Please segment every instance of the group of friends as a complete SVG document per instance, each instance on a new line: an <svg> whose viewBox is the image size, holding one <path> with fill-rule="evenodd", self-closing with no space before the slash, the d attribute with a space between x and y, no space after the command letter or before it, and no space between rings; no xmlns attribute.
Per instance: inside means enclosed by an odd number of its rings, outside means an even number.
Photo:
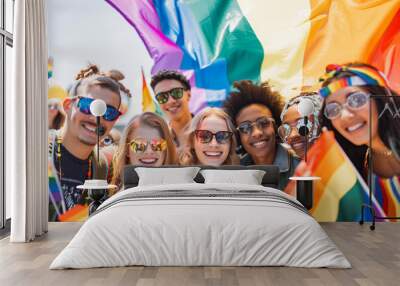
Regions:
<svg viewBox="0 0 400 286"><path fill-rule="evenodd" d="M221 108L209 107L194 115L190 112L191 85L187 78L178 71L162 70L152 77L151 84L155 97L165 117L148 111L135 116L126 124L122 134L113 127L119 117L123 93L130 95L129 91L120 81L125 77L118 71L102 72L94 64L80 71L66 98L56 107L49 104L49 149L50 221L59 220L59 216L78 205L88 205L87 194L75 188L87 179L105 179L118 186L117 191L123 189L122 178L125 165L157 166L166 165L278 165L280 172L279 188L283 190L300 162L304 157L306 141L309 148L325 129L333 131L338 142L360 173L366 177L369 161L365 159L372 153L373 173L387 180L400 180L400 158L398 153L400 137L400 122L393 111L400 106L400 98L389 86L384 75L373 66L360 63L351 63L343 65L327 65L326 73L322 78L320 89L310 92L303 92L287 101L266 82L260 84L245 80L235 82L232 91L227 97ZM107 105L106 112L100 120L102 142L98 161L96 152L97 134L96 118L90 113L90 104L96 99L102 99ZM298 105L305 98L312 103L314 112L309 117L307 124L298 110ZM55 126L53 118L63 114L62 124ZM306 125L309 131L306 136L300 135L299 129ZM370 99L370 95L384 95L379 99ZM369 131L370 122L372 144L370 144ZM395 107L388 113L387 106ZM368 115L372 108L372 118Z"/></svg>

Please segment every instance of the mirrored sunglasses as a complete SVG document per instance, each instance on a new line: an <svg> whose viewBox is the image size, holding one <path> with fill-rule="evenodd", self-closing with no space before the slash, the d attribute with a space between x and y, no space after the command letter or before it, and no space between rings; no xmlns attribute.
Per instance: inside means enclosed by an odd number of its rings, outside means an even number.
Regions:
<svg viewBox="0 0 400 286"><path fill-rule="evenodd" d="M225 144L229 143L233 133L229 131L219 131L215 133L212 132L208 130L196 130L195 133L196 138L202 143L206 144L211 142L214 136L218 144Z"/></svg>
<svg viewBox="0 0 400 286"><path fill-rule="evenodd" d="M147 149L149 145L154 152L159 152L163 151L167 149L167 142L166 140L161 138L148 140L141 138L136 138L129 142L128 144L133 152L136 153L144 153Z"/></svg>
<svg viewBox="0 0 400 286"><path fill-rule="evenodd" d="M289 137L293 130L296 130L297 133L299 133L300 126L301 127L305 125L304 120L304 118L301 118L295 121L295 125L293 124L283 123L278 129L278 133L281 139L284 141ZM311 121L308 121L307 126L308 130L311 130L312 126L312 125Z"/></svg>
<svg viewBox="0 0 400 286"><path fill-rule="evenodd" d="M77 108L78 106L79 111L87 115L91 115L90 108L91 103L96 99L85 97L78 97ZM106 111L104 115L103 116L104 120L109 121L113 121L117 119L121 114L119 110L113 106L107 105Z"/></svg>
<svg viewBox="0 0 400 286"><path fill-rule="evenodd" d="M174 99L177 100L182 98L185 89L183 88L174 88L168 91L157 93L155 96L156 99L159 104L163 104L167 103L170 96Z"/></svg>
<svg viewBox="0 0 400 286"><path fill-rule="evenodd" d="M59 110L59 104L55 103L51 104L50 102L48 105L48 110Z"/></svg>
<svg viewBox="0 0 400 286"><path fill-rule="evenodd" d="M273 118L265 117L260 117L253 122L247 121L241 123L237 128L237 129L240 133L245 134L247 135L252 133L255 125L258 127L256 128L263 130L269 127L274 125L275 121Z"/></svg>
<svg viewBox="0 0 400 286"><path fill-rule="evenodd" d="M337 102L331 102L325 105L324 114L330 120L338 118L341 114L344 108L347 108L348 110L355 111L360 109L364 107L368 102L369 98L369 94L362 92L354 92L347 96L345 104L341 104Z"/></svg>

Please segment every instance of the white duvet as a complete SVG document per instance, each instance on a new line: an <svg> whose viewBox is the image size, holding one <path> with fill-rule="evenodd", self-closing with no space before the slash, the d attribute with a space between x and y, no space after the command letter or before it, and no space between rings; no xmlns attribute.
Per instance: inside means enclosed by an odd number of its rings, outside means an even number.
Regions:
<svg viewBox="0 0 400 286"><path fill-rule="evenodd" d="M193 184L136 187L118 193L102 204L96 213L87 220L72 240L51 264L49 269L105 267L136 265L157 266L279 266L351 268L350 264L341 252L314 219L299 207L299 203L282 192L275 189L251 185L213 184ZM163 194L176 190L176 195L163 197L154 194ZM189 195L192 193L204 194L199 197ZM225 192L227 196L218 196Z"/></svg>

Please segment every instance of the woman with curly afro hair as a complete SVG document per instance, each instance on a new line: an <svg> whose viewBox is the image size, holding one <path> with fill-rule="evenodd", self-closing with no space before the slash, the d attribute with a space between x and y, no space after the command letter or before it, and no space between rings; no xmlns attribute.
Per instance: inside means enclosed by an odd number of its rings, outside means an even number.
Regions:
<svg viewBox="0 0 400 286"><path fill-rule="evenodd" d="M241 159L240 163L243 165L269 165L271 164L279 166L280 172L280 181L279 188L282 189L287 185L289 178L293 173L299 161L289 153L284 147L279 144L279 138L277 135L277 128L281 123L280 115L285 101L279 93L272 91L268 83L264 83L257 85L250 81L246 80L235 82L234 85L235 91L231 92L230 96L224 103L224 109L231 117L239 134L238 138L239 146L238 151L241 155Z"/></svg>

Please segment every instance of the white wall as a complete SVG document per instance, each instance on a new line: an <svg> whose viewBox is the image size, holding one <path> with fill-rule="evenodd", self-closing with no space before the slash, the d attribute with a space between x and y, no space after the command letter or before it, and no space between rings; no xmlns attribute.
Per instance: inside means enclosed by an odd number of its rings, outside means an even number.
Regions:
<svg viewBox="0 0 400 286"><path fill-rule="evenodd" d="M141 112L141 78L140 69L143 65L146 76L150 77L150 70L153 62L133 27L113 8L103 0L47 0L48 22L49 55L54 58L53 76L55 81L66 88L71 84L76 73L90 62L99 65L101 70L118 69L126 75L124 82L133 94L129 108L129 113L120 120L119 124L125 122L133 115Z"/></svg>

